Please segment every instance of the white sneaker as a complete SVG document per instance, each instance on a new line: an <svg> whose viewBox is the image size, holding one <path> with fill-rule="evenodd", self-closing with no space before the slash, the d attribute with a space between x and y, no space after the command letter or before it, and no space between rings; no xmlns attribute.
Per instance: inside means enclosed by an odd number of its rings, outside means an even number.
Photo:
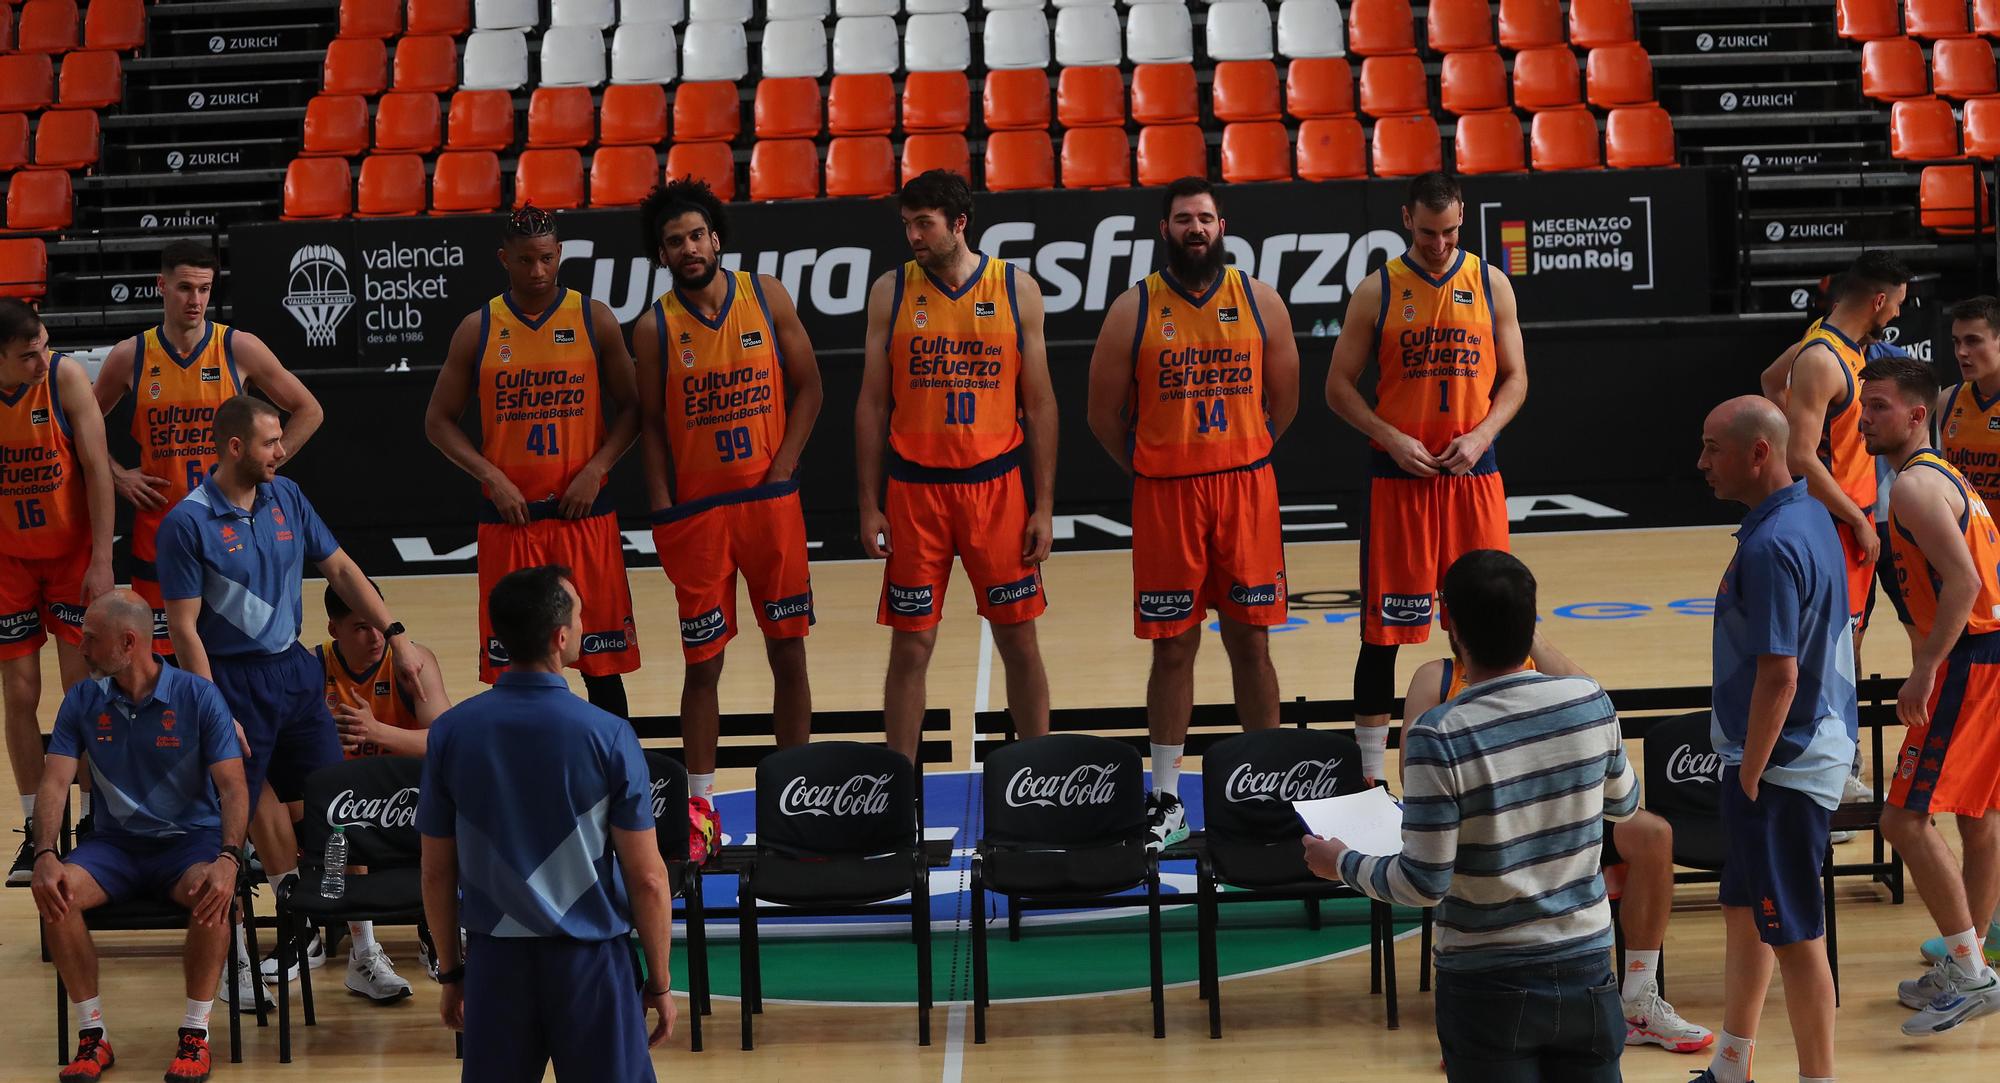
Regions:
<svg viewBox="0 0 2000 1083"><path fill-rule="evenodd" d="M1714 1036L1708 1029L1688 1022L1678 1015L1674 1008L1659 995L1656 982L1649 980L1640 995L1623 1002L1623 1013L1627 1024L1626 1045L1656 1044L1672 1053L1695 1053L1713 1044Z"/></svg>
<svg viewBox="0 0 2000 1083"><path fill-rule="evenodd" d="M1898 1002L1911 1011L1921 1011L1948 988L1949 980L1945 967L1944 959L1940 957L1923 975L1916 979L1905 980L1898 983Z"/></svg>
<svg viewBox="0 0 2000 1083"><path fill-rule="evenodd" d="M321 969L327 961L322 931L315 927L312 937L305 951L305 961L311 969ZM261 961L260 970L264 982L275 984L278 980L278 953L274 950ZM295 957L287 975L288 980L294 982L299 981L299 962Z"/></svg>
<svg viewBox="0 0 2000 1083"><path fill-rule="evenodd" d="M1951 1029L1965 1022L2000 1010L2000 976L1982 966L1982 974L1976 978L1965 973L1956 960L1947 958L1938 968L1944 972L1945 986L1934 999L1902 1024L1901 1033L1911 1037L1928 1037Z"/></svg>
<svg viewBox="0 0 2000 1083"><path fill-rule="evenodd" d="M1880 799L1873 788L1863 781L1859 775L1850 774L1845 778L1841 803L1845 804L1858 803L1874 803Z"/></svg>
<svg viewBox="0 0 2000 1083"><path fill-rule="evenodd" d="M237 1003L241 1011L254 1011L259 1003L268 1010L275 1008L275 1003L269 991L265 989L262 982L255 980L252 970L247 960L237 958L225 965L225 972L218 983L217 1000L223 1005L228 1005L230 972L235 974L237 982ZM231 957L235 954L232 948Z"/></svg>
<svg viewBox="0 0 2000 1083"><path fill-rule="evenodd" d="M1851 830L1832 831L1829 836L1829 842L1833 845L1839 845L1851 842L1856 838L1856 832Z"/></svg>
<svg viewBox="0 0 2000 1083"><path fill-rule="evenodd" d="M345 983L350 992L367 998L377 1003L390 1003L412 996L412 989L409 983L397 975L386 952L380 945L376 944L364 952L350 952Z"/></svg>
<svg viewBox="0 0 2000 1083"><path fill-rule="evenodd" d="M1150 793L1147 798L1147 810L1151 836L1146 846L1154 851L1162 850L1188 838L1190 833L1186 820L1184 807L1176 795L1162 793Z"/></svg>

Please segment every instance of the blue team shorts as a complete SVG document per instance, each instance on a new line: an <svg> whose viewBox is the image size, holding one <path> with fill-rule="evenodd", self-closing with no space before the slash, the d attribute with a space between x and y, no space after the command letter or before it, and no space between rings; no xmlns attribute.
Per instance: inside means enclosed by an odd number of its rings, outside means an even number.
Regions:
<svg viewBox="0 0 2000 1083"><path fill-rule="evenodd" d="M465 1029L462 1079L467 1083L539 1083L552 1059L557 1080L656 1083L648 1046L648 1028L630 945L625 937L601 941L469 934L465 958Z"/></svg>
<svg viewBox="0 0 2000 1083"><path fill-rule="evenodd" d="M312 653L296 643L281 653L210 658L213 679L247 739L249 754L244 761L245 780L253 811L267 777L281 801L301 800L305 778L315 770L344 762L337 729L325 701L323 668Z"/></svg>
<svg viewBox="0 0 2000 1083"><path fill-rule="evenodd" d="M1764 781L1754 802L1743 793L1739 780L1740 767L1728 766L1722 778L1720 810L1727 842L1718 895L1722 906L1751 908L1761 941L1775 947L1816 939L1824 934L1823 860L1827 852L1832 812L1802 792Z"/></svg>
<svg viewBox="0 0 2000 1083"><path fill-rule="evenodd" d="M164 898L190 867L214 860L221 849L219 829L203 829L183 835L163 838L128 835L106 830L95 831L84 837L62 860L66 863L86 870L105 893L111 904L138 898Z"/></svg>

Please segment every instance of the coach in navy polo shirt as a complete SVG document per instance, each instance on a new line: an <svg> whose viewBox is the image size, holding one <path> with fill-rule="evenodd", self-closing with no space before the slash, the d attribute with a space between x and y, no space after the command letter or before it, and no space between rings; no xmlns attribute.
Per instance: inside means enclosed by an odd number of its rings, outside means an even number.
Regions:
<svg viewBox="0 0 2000 1083"><path fill-rule="evenodd" d="M146 897L168 898L191 911L184 955L187 1003L167 1081L208 1079L207 1021L224 959L248 805L236 733L221 695L210 682L163 664L152 652L151 606L130 590L115 590L96 599L85 613L81 651L96 677L78 683L65 694L50 740L37 801L33 894L42 917L51 955L72 999L79 1028L78 1050L63 1079L94 1079L113 1059L99 994L97 957L82 913L104 904ZM81 758L87 757L96 799L94 829L64 857L53 848L62 810Z"/></svg>
<svg viewBox="0 0 2000 1083"><path fill-rule="evenodd" d="M654 1081L648 1049L671 1035L677 1011L669 991L670 899L666 869L657 849L646 760L629 724L574 695L562 673L581 653L580 603L566 568L543 566L517 570L500 580L487 599L491 626L513 662L491 689L441 714L430 728L416 823L422 837L422 886L430 929L464 928L469 941L462 961L456 936L437 936L444 1022L465 1032L463 1079L471 1083L534 1083L552 1058L558 1081ZM642 991L628 944L635 924L650 968ZM645 1016L648 1008L660 1016L649 1036Z"/></svg>

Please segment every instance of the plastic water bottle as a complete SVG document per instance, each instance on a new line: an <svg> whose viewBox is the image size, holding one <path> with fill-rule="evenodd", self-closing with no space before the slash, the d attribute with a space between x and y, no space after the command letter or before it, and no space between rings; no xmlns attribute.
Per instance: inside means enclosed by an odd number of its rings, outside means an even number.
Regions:
<svg viewBox="0 0 2000 1083"><path fill-rule="evenodd" d="M348 864L348 843L342 826L335 825L325 844L321 892L322 897L329 900L338 900L344 896L346 884L346 871Z"/></svg>

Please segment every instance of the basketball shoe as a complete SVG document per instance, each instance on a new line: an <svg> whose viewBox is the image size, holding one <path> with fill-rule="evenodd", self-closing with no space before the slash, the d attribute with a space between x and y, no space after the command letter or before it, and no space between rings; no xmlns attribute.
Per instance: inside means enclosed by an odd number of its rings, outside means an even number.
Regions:
<svg viewBox="0 0 2000 1083"><path fill-rule="evenodd" d="M1965 1022L2000 1010L2000 976L1987 969L1978 977L1967 974L1955 959L1948 958L1934 969L1935 979L1930 973L1918 981L1932 980L1938 990L1934 998L1904 1022L1900 1030L1909 1037L1926 1037L1947 1031ZM1899 986L1899 1000L1903 991Z"/></svg>
<svg viewBox="0 0 2000 1083"><path fill-rule="evenodd" d="M105 1038L102 1028L93 1028L80 1032L77 1051L68 1065L60 1071L58 1078L63 1081L87 1081L99 1079L104 1071L113 1066L115 1060L110 1043Z"/></svg>
<svg viewBox="0 0 2000 1083"><path fill-rule="evenodd" d="M1147 798L1147 812L1150 836L1147 847L1154 850L1162 850L1188 838L1190 834L1183 805L1176 795L1164 793L1150 793Z"/></svg>
<svg viewBox="0 0 2000 1083"><path fill-rule="evenodd" d="M178 1030L178 1043L176 1053L164 1075L165 1083L203 1083L209 1079L212 1065L206 1031L183 1027Z"/></svg>
<svg viewBox="0 0 2000 1083"><path fill-rule="evenodd" d="M1623 1001L1623 1014L1627 1024L1626 1046L1654 1044L1675 1053L1693 1053L1709 1047L1714 1041L1714 1034L1707 1029L1685 1021L1659 993L1657 983L1649 980L1637 996Z"/></svg>

